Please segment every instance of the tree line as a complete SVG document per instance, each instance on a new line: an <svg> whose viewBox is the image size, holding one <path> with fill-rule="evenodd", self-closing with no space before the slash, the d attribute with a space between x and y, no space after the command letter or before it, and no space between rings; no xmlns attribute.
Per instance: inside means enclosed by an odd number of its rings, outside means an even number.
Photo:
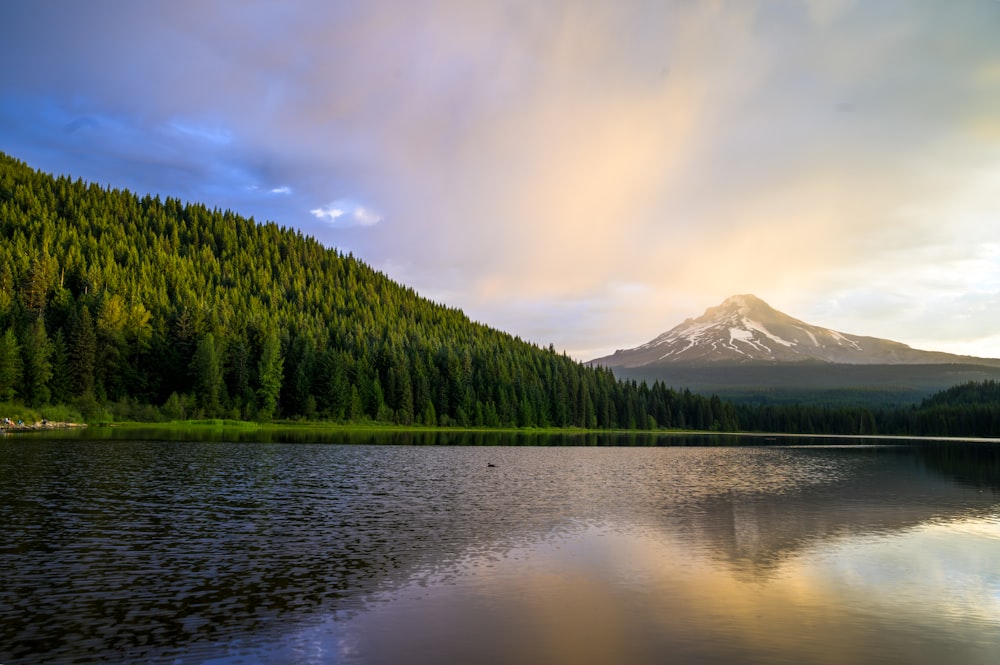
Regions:
<svg viewBox="0 0 1000 665"><path fill-rule="evenodd" d="M131 419L227 418L266 421L276 418L478 427L574 427L608 429L680 428L685 429L871 433L884 428L964 423L968 418L940 411L928 421L861 409L741 406L663 384L619 380L607 369L586 367L564 355L471 320L459 310L425 299L362 262L291 229L222 210L44 174L0 152L0 403L16 401L33 406L70 404L86 417L104 413Z"/></svg>

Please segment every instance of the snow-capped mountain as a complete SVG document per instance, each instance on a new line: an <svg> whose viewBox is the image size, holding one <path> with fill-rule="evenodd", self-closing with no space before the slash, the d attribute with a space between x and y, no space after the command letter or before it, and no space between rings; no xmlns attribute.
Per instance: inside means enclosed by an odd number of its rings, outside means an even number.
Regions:
<svg viewBox="0 0 1000 665"><path fill-rule="evenodd" d="M899 342L838 332L827 328L811 325L776 310L754 295L736 295L709 309L700 317L687 320L645 344L632 349L617 351L612 355L592 360L588 364L616 368L640 367L673 364L690 364L694 365L724 363L818 361L828 363L856 365L865 364L931 364L964 363L984 360L944 353L917 350Z"/></svg>

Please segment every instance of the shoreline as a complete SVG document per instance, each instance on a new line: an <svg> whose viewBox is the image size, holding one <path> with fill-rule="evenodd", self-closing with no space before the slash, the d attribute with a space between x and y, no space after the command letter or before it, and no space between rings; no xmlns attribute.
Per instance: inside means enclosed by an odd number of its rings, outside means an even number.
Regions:
<svg viewBox="0 0 1000 665"><path fill-rule="evenodd" d="M43 420L32 423L0 423L0 434L17 432L48 431L66 429L87 428L87 423L57 422Z"/></svg>
<svg viewBox="0 0 1000 665"><path fill-rule="evenodd" d="M213 419L163 422L158 423L130 422L95 424L45 420L21 424L0 422L0 436L15 433L92 429L137 430L166 430L177 433L216 430L274 432L317 432L353 434L371 433L450 434L509 434L522 436L596 435L603 436L650 436L667 438L690 436L755 439L767 445L796 445L798 440L827 440L832 445L851 441L882 445L913 441L1000 444L1000 438L991 437L864 434L828 434L736 431L726 432L703 430L624 430L620 429L604 430L577 428L479 428L410 426L378 423L350 424L315 421L283 421L262 423Z"/></svg>

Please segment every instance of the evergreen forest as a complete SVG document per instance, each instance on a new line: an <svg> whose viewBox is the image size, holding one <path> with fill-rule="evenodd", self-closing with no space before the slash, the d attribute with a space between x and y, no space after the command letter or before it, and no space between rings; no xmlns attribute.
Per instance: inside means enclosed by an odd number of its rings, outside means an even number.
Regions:
<svg viewBox="0 0 1000 665"><path fill-rule="evenodd" d="M1000 435L1000 392L994 382L954 388L915 407L886 409L738 405L663 384L617 379L608 369L587 367L561 354L473 321L457 309L425 299L352 256L331 249L293 229L240 216L235 212L48 175L0 152L0 404L64 405L88 419L175 420L202 418L249 420L302 419L349 423L376 422L403 425L486 427L572 427L606 429L693 429L856 434L860 433Z"/></svg>
<svg viewBox="0 0 1000 665"><path fill-rule="evenodd" d="M3 155L0 159L0 403L17 399L28 405L73 404L86 418L106 410L121 418L323 419L328 421L497 427L645 428L651 426L723 426L720 405L700 396L618 381L609 370L586 368L550 347L546 349L469 320L461 311L425 299L354 258L274 223L260 224L229 211L110 188L37 172L15 159Z"/></svg>

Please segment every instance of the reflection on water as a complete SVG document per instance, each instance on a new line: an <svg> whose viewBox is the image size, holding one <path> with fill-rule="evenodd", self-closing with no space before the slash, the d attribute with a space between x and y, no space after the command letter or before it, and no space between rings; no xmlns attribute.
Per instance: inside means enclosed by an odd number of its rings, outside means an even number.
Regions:
<svg viewBox="0 0 1000 665"><path fill-rule="evenodd" d="M681 543L643 531L591 527L468 565L461 578L429 587L409 585L356 618L302 631L295 637L303 655L311 653L343 662L609 663L618 662L777 663L994 663L1000 641L997 559L1000 553L996 523L977 521L972 524L993 530L992 541L977 541L971 553L949 547L945 552L933 550L943 533L921 529L890 536L867 536L837 539L821 552L810 549L790 560L765 583L742 581L725 568L690 555Z"/></svg>
<svg viewBox="0 0 1000 665"><path fill-rule="evenodd" d="M6 535L0 546L0 663L127 661L188 663L299 662L389 663L822 662L994 663L1000 644L1000 510L996 448L978 445L859 447L604 447L611 439L584 441L589 447L456 447L10 438L0 443L0 519ZM475 434L477 444L495 444L498 439Z"/></svg>

